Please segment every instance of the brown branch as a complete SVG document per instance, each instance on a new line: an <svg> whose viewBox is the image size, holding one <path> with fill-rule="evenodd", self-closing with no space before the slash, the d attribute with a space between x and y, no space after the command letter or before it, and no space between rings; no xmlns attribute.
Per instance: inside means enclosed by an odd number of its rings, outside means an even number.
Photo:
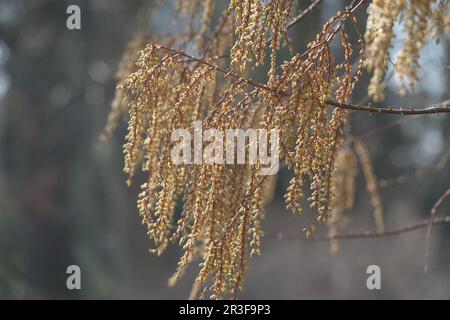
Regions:
<svg viewBox="0 0 450 320"><path fill-rule="evenodd" d="M414 115L431 114L446 113L450 113L450 99L428 107L421 108L407 107L396 108L388 107L383 108L368 106L356 105L352 104L342 103L332 100L327 100L325 104L335 107L348 110L361 111L372 113L380 113L400 115Z"/></svg>
<svg viewBox="0 0 450 320"><path fill-rule="evenodd" d="M450 224L450 216L447 217L428 219L411 225L389 230L382 232L368 232L370 231L359 233L338 234L331 236L317 236L309 240L299 234L295 235L286 235L280 234L273 236L268 236L266 237L282 240L320 241L341 240L366 239L381 238L390 236L394 236L414 231L420 229L428 227L429 224L436 225L445 225Z"/></svg>
<svg viewBox="0 0 450 320"><path fill-rule="evenodd" d="M322 0L315 0L315 1L311 3L308 7L301 12L300 13L300 14L295 17L288 23L287 28L288 29L289 29L298 23L315 8L319 5Z"/></svg>
<svg viewBox="0 0 450 320"><path fill-rule="evenodd" d="M182 56L189 59L189 61L194 61L207 66L213 70L215 70L225 74L226 76L230 76L236 79L244 82L257 88L264 90L269 91L277 95L287 96L287 93L281 91L279 92L265 85L252 80L247 78L242 77L230 71L213 64L212 64L205 60L200 58L195 57L185 53L183 50L179 50L171 48L158 44L156 47L163 50Z"/></svg>

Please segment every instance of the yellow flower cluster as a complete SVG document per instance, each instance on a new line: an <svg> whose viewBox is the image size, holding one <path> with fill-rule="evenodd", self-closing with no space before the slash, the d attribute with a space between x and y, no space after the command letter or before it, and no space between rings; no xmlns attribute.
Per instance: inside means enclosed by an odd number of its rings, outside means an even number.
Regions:
<svg viewBox="0 0 450 320"><path fill-rule="evenodd" d="M414 89L414 82L419 79L418 71L421 48L433 37L438 39L439 32L443 32L448 36L448 17L450 13L448 0L372 0L368 10L368 18L365 39L368 44L366 65L373 73L368 90L371 97L376 101L384 100L384 87L383 83L387 66L390 62L394 64L394 68L399 80L401 94L405 94L405 80L409 88ZM403 45L395 60L391 59L389 51L392 46L395 36L394 27L397 25L405 28L406 39L401 39Z"/></svg>
<svg viewBox="0 0 450 320"><path fill-rule="evenodd" d="M115 126L121 113L128 111L128 132L124 147L125 171L129 183L142 178L139 168L145 176L138 199L138 209L149 236L155 243L154 254L161 255L172 242L184 250L176 271L168 283L173 286L192 262L199 261L199 271L191 296L218 298L235 297L243 287L249 258L260 253L263 233L264 208L273 195L276 178L260 174L263 163L222 165L214 164L174 164L171 157L172 144L171 135L176 129L194 130L194 123L201 120L205 129L212 128L224 133L226 129L278 129L280 138L278 153L293 175L285 195L286 207L299 214L306 203L314 210L311 222L304 230L308 238L313 236L319 223L328 223L331 235L335 234L346 220L342 212L353 207L356 175L356 156L347 144L343 146L343 129L350 114L343 108L329 110L327 101L332 100L342 104L350 103L352 93L365 65L375 71L368 91L375 100L383 99L382 83L394 35L394 25L405 20L408 35L397 61L397 70L401 79L415 80L420 50L432 34L431 27L449 33L448 1L373 0L370 6L367 30L365 36L359 32L354 12L368 1L357 1L354 6L332 17L308 45L306 52L290 56L285 62L278 65L275 58L285 39L295 0L233 0L220 16L219 23L213 24L214 1L177 1L179 17L188 17L189 27L187 34L174 35L163 40L138 38L126 53L118 73L118 88L106 129L107 137ZM367 151L361 141L354 139L355 151L361 162L374 209L377 228L382 231L383 226L381 202L377 190L377 182ZM271 50L266 83L260 83L246 77L250 72L248 66L265 65L267 49ZM350 40L349 32L356 34L356 40ZM198 56L186 54L195 48Z"/></svg>
<svg viewBox="0 0 450 320"><path fill-rule="evenodd" d="M136 66L135 61L136 61L138 52L144 48L148 40L148 38L142 35L138 35L132 42L130 42L123 56L122 60L119 64L118 70L116 74L116 81L120 87L130 74L136 70ZM121 118L127 111L127 105L123 102L124 96L123 92L120 88L116 90L111 107L111 111L108 116L107 123L103 132L100 137L100 140L104 142L109 139L116 128Z"/></svg>
<svg viewBox="0 0 450 320"><path fill-rule="evenodd" d="M249 63L253 57L256 61L256 65L264 64L266 53L269 46L274 50L278 50L282 42L286 36L286 29L294 4L294 0L280 1L241 0L231 0L229 10L236 12L237 22L237 26L235 32L238 38L231 50L231 63L233 67L241 71L245 71L248 61ZM271 58L274 59L274 53Z"/></svg>
<svg viewBox="0 0 450 320"><path fill-rule="evenodd" d="M444 32L447 38L450 39L450 10L447 10L447 11L444 16L443 21L444 28Z"/></svg>

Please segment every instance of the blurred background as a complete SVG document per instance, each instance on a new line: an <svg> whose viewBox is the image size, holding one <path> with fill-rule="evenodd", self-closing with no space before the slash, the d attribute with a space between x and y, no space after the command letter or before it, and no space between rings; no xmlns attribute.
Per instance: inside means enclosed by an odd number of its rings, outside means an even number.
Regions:
<svg viewBox="0 0 450 320"><path fill-rule="evenodd" d="M137 187L126 187L122 166L122 148L126 127L123 123L109 143L101 145L98 141L108 114L115 86L114 75L125 47L136 32L167 32L172 26L173 0L151 14L152 1L98 0L81 1L31 0L0 0L0 299L186 299L197 270L194 266L175 288L169 288L166 281L174 271L181 252L173 246L160 258L147 253L152 246L136 209ZM240 298L257 299L311 299L315 298L362 299L450 298L450 226L433 227L429 271L424 275L425 229L386 238L341 241L337 256L331 255L329 242L304 241L301 230L311 218L311 211L306 211L303 217L295 217L284 209L283 194L291 175L283 170L278 180L276 197L269 207L264 227L268 237L264 239L262 256L251 259L246 289ZM450 147L449 116L418 117L365 139L379 180L425 170L428 174L380 189L384 207L386 229L392 229L427 219L435 200L450 187L450 171L446 157ZM416 92L405 97L398 97L395 81L389 82L386 105L424 106L450 98L449 45L444 39L440 44L431 43L423 49L421 76ZM296 49L301 52L327 19L351 1L324 0L319 8L315 10L290 33ZM375 225L363 175L360 169L356 207L347 214L350 218L347 229L350 233L374 229ZM395 116L356 114L351 119L352 133L362 136L376 128L385 126L399 119ZM66 7L72 4L80 5L82 15L82 29L70 31L66 27ZM73 264L79 265L82 273L82 289L70 291L66 288L66 267ZM366 267L372 264L381 266L382 289L370 291L366 286ZM367 75L355 92L355 102L365 98L368 79ZM443 204L438 213L442 216L450 213L449 202ZM275 236L280 233L296 238L280 240ZM297 10L305 8L312 2L303 0ZM401 42L402 29L398 28L397 44ZM318 233L327 234L325 225Z"/></svg>

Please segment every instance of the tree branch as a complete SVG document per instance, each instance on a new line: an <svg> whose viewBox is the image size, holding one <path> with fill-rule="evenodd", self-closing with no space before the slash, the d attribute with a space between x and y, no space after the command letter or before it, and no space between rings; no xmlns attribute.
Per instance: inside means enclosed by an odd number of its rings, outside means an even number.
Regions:
<svg viewBox="0 0 450 320"><path fill-rule="evenodd" d="M440 218L436 218L424 220L415 224L385 231L383 232L368 232L356 233L338 234L331 236L318 236L313 238L309 240L299 235L287 235L279 234L271 237L267 236L270 238L275 238L279 240L293 240L316 241L345 240L362 239L369 239L386 237L390 236L394 236L424 228L427 228L430 223L433 225L445 225L450 224L450 216Z"/></svg>
<svg viewBox="0 0 450 320"><path fill-rule="evenodd" d="M171 53L179 55L189 59L189 61L194 61L209 67L212 70L218 71L225 74L227 76L229 76L238 80L246 83L256 88L269 91L273 93L278 95L287 96L287 94L282 91L278 92L271 88L265 85L252 80L248 78L245 78L234 73L228 70L222 68L216 65L212 64L207 61L203 59L192 56L184 52L184 50L179 50L168 47L159 44L156 45L157 49L161 49ZM185 62L187 61L182 61Z"/></svg>
<svg viewBox="0 0 450 320"><path fill-rule="evenodd" d="M331 106L343 109L358 111L362 111L372 113L380 113L402 115L414 115L431 114L446 113L450 113L450 99L445 101L441 102L430 107L419 108L409 107L395 108L389 107L383 108L342 103L332 100L327 100L326 103Z"/></svg>
<svg viewBox="0 0 450 320"><path fill-rule="evenodd" d="M300 14L295 17L288 23L287 28L288 29L289 29L299 22L316 7L319 5L322 0L315 0L315 1L311 3L308 7L301 12L300 13Z"/></svg>
<svg viewBox="0 0 450 320"><path fill-rule="evenodd" d="M432 166L427 168L414 170L415 171L402 175L398 176L394 178L387 179L383 179L379 180L378 187L383 188L389 187L391 186L405 183L415 178L422 178L426 176L434 174L446 168L447 165L450 161L450 148L445 152L444 152L438 161Z"/></svg>

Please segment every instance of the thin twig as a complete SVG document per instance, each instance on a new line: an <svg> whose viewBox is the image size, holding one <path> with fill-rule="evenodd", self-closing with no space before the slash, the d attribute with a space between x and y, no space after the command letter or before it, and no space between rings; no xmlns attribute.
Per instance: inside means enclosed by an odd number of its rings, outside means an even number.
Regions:
<svg viewBox="0 0 450 320"><path fill-rule="evenodd" d="M179 50L171 48L159 44L156 46L158 49L162 49L169 52L183 56L191 61L194 61L207 66L213 70L215 70L225 74L226 76L230 76L234 78L245 82L250 85L257 88L272 92L273 93L279 95L287 96L287 93L281 92L283 91L278 92L267 86L247 78L242 77L236 74L211 63L203 59L195 57L191 55L187 54L182 50Z"/></svg>
<svg viewBox="0 0 450 320"><path fill-rule="evenodd" d="M425 256L425 263L424 272L425 274L428 270L428 264L429 250L429 246L431 235L432 227L433 223L432 222L435 218L437 213L437 209L441 206L445 199L450 196L450 188L442 195L441 195L432 208L429 221L427 225L426 243Z"/></svg>
<svg viewBox="0 0 450 320"><path fill-rule="evenodd" d="M369 139L377 135L394 128L399 127L406 123L407 122L417 119L425 115L414 115L414 116L406 118L401 118L396 121L393 122L381 127L376 128L364 134L359 136L360 139L365 140Z"/></svg>
<svg viewBox="0 0 450 320"><path fill-rule="evenodd" d="M420 222L407 226L402 227L395 229L387 230L383 232L370 232L354 233L338 234L331 236L323 235L325 236L316 236L309 240L302 234L290 235L286 235L280 234L273 236L268 235L267 238L274 238L280 240L289 240L312 241L319 241L342 240L367 239L380 238L399 235L405 233L411 232L419 229L426 228L430 223L433 225L445 225L450 224L450 216L438 218L424 220Z"/></svg>
<svg viewBox="0 0 450 320"><path fill-rule="evenodd" d="M307 15L316 7L319 5L322 0L316 0L312 3L298 15L295 17L288 23L287 28L288 29L289 29L298 23Z"/></svg>
<svg viewBox="0 0 450 320"><path fill-rule="evenodd" d="M450 147L440 158L436 163L436 164L430 167L423 169L418 169L414 171L394 178L388 179L381 179L378 184L380 188L384 188L389 187L395 185L402 184L412 179L417 178L421 178L425 176L434 174L442 170L446 167L450 160Z"/></svg>

